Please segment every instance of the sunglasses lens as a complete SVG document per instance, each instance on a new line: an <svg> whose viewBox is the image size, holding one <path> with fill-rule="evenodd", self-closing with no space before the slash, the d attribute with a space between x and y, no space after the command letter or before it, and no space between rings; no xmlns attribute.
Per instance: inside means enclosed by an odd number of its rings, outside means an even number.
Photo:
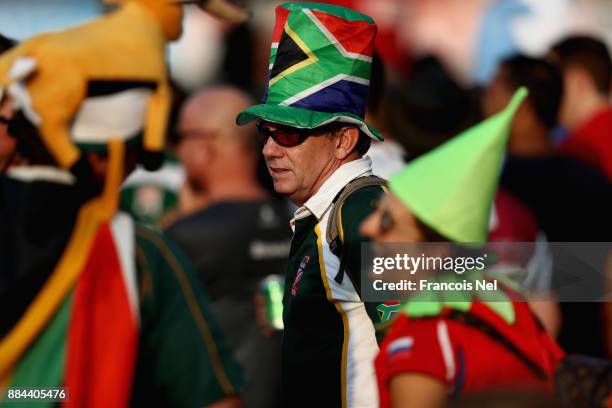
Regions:
<svg viewBox="0 0 612 408"><path fill-rule="evenodd" d="M265 126L260 124L257 124L256 128L262 144L266 144L270 137L279 145L285 147L293 147L298 145L303 142L304 139L301 134L297 131L290 129L285 129L281 128L274 130L272 130Z"/></svg>
<svg viewBox="0 0 612 408"><path fill-rule="evenodd" d="M382 214L381 217L381 223L380 227L382 232L385 233L387 232L393 227L394 221L392 217L389 212L385 210Z"/></svg>
<svg viewBox="0 0 612 408"><path fill-rule="evenodd" d="M275 133L275 137L273 136L274 140L280 145L286 147L293 147L301 143L303 140L300 134L294 131L282 129L279 129L273 133Z"/></svg>
<svg viewBox="0 0 612 408"><path fill-rule="evenodd" d="M266 144L266 143L269 138L269 137L273 137L271 130L264 126L258 123L256 126L257 133L262 144Z"/></svg>

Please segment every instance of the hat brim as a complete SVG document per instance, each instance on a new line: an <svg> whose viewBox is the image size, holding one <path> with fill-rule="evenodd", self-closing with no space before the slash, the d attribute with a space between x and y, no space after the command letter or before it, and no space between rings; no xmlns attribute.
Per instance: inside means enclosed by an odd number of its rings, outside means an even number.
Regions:
<svg viewBox="0 0 612 408"><path fill-rule="evenodd" d="M358 116L346 112L334 113L312 111L296 107L266 104L260 104L251 106L237 115L236 122L239 125L245 125L259 118L271 122L293 127L307 129L311 129L331 123L338 122L353 124L374 140L383 141L384 139L380 132L368 124Z"/></svg>

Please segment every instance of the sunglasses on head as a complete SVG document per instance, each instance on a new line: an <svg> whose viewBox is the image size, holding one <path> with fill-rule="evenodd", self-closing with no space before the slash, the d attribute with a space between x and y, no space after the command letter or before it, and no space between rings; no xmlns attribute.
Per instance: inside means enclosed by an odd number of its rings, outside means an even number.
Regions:
<svg viewBox="0 0 612 408"><path fill-rule="evenodd" d="M275 130L270 129L264 122L259 122L255 125L262 145L266 143L270 137L279 145L283 147L293 147L302 144L308 137L313 136L321 135L336 131L342 128L343 124L336 123L312 129L304 129L278 125L274 124Z"/></svg>

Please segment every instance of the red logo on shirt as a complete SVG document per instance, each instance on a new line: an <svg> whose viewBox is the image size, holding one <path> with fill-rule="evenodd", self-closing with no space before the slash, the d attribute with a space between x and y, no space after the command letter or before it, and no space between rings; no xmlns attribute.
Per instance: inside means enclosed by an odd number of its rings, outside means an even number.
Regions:
<svg viewBox="0 0 612 408"><path fill-rule="evenodd" d="M291 290L291 293L294 297L297 293L297 286L301 280L304 270L309 262L311 258L310 256L305 256L302 260L300 264L295 278L293 282Z"/></svg>

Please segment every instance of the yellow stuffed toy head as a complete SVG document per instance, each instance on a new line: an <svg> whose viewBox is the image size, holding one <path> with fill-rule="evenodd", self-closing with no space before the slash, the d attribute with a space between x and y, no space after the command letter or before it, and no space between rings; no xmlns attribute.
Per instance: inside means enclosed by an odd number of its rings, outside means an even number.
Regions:
<svg viewBox="0 0 612 408"><path fill-rule="evenodd" d="M103 0L105 4L111 4L139 3L146 7L155 10L156 14L163 18L164 30L169 41L173 41L179 38L181 34L182 4L196 4L208 13L226 21L234 23L240 23L245 21L250 17L250 13L246 10L226 0L129 0Z"/></svg>

